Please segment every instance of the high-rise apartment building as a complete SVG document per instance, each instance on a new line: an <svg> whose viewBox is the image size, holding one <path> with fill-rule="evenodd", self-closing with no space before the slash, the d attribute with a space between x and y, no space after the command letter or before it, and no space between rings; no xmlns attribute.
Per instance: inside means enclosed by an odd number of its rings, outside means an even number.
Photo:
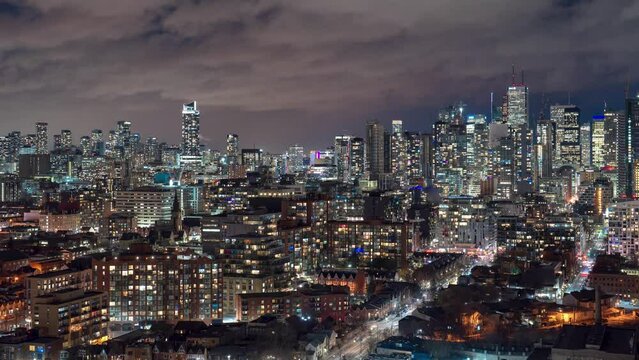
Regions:
<svg viewBox="0 0 639 360"><path fill-rule="evenodd" d="M216 262L205 256L179 254L152 253L150 246L138 244L132 247L131 252L114 257L93 261L93 265L97 289L109 292L109 314L111 322L130 323L138 323L142 321L164 321L175 322L181 320L198 320L208 322L222 318L222 274Z"/></svg>
<svg viewBox="0 0 639 360"><path fill-rule="evenodd" d="M384 173L384 133L385 131L383 126L378 120L367 122L366 140L367 146L367 155L369 171L371 179L378 180Z"/></svg>
<svg viewBox="0 0 639 360"><path fill-rule="evenodd" d="M239 147L239 136L236 134L228 134L226 138L226 149L227 165L235 165L239 163L239 156L240 152Z"/></svg>
<svg viewBox="0 0 639 360"><path fill-rule="evenodd" d="M587 167L591 166L592 162L592 149L591 128L591 124L582 124L580 127L580 140L581 160L581 164L583 167Z"/></svg>
<svg viewBox="0 0 639 360"><path fill-rule="evenodd" d="M359 137L355 137L351 139L351 174L352 180L360 179L363 178L366 171L366 161L367 157L366 152L366 144L363 138Z"/></svg>
<svg viewBox="0 0 639 360"><path fill-rule="evenodd" d="M48 154L48 123L44 122L37 122L36 125L36 133L35 146L37 154Z"/></svg>
<svg viewBox="0 0 639 360"><path fill-rule="evenodd" d="M617 138L618 178L619 184L618 188L621 196L624 196L628 198L637 196L639 193L639 172L637 171L639 167L639 95L626 99L625 104L625 112L624 116L619 118Z"/></svg>
<svg viewBox="0 0 639 360"><path fill-rule="evenodd" d="M592 124L591 145L592 160L592 164L597 170L607 165L605 158L606 143L605 120L605 116L601 115L593 116Z"/></svg>
<svg viewBox="0 0 639 360"><path fill-rule="evenodd" d="M182 143L181 145L182 155L192 156L196 156L200 155L200 150L199 148L200 144L199 140L200 132L200 112L198 111L196 101L190 102L192 103L183 104L182 115Z"/></svg>

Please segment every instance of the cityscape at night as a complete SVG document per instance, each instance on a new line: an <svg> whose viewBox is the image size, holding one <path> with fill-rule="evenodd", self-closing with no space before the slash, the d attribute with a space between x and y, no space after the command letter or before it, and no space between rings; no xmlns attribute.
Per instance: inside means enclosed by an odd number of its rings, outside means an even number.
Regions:
<svg viewBox="0 0 639 360"><path fill-rule="evenodd" d="M0 0L0 360L423 360L438 359L517 360L639 360L639 74L636 70L639 6L638 1L568 0L513 1L387 0L182 0L58 0L54 1Z"/></svg>

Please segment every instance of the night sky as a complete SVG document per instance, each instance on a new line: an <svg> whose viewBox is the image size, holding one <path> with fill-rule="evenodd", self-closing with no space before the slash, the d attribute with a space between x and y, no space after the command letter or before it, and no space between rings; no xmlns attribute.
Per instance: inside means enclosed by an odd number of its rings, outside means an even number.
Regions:
<svg viewBox="0 0 639 360"><path fill-rule="evenodd" d="M276 152L295 142L308 147L326 147L336 133L363 135L366 120L377 118L390 127L390 119L403 119L408 130L428 131L438 109L459 99L469 104L469 112L488 113L491 90L499 100L510 80L511 63L523 70L531 93L532 115L538 117L543 94L548 104L571 102L581 107L586 120L603 108L604 101L620 109L627 81L637 91L639 51L639 1L461 0L336 0L244 1L76 0L0 1L0 134L16 129L32 133L35 121L49 121L52 133L64 128L72 129L76 141L95 127L108 131L119 120L132 120L134 131L176 144L179 137L181 104L195 98L200 106L203 143L221 149L226 133L238 133L242 147L258 146Z"/></svg>

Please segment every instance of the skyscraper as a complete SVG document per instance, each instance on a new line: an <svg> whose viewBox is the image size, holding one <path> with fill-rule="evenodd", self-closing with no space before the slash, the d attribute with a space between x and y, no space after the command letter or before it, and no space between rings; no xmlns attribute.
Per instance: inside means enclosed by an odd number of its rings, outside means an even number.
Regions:
<svg viewBox="0 0 639 360"><path fill-rule="evenodd" d="M513 68L512 81L507 90L507 107L506 122L512 127L518 127L524 125L529 125L528 113L529 109L528 98L528 89L523 80L523 72L521 82L518 83L515 78L514 67Z"/></svg>
<svg viewBox="0 0 639 360"><path fill-rule="evenodd" d="M600 169L606 165L604 154L605 156L605 117L602 115L597 115L593 116L592 127L592 142L591 140L592 148L591 150L592 154L592 164L595 168Z"/></svg>
<svg viewBox="0 0 639 360"><path fill-rule="evenodd" d="M537 125L537 143L539 146L537 153L537 167L538 165L537 173L539 177L548 177L552 176L553 162L555 147L556 123L547 119L539 121Z"/></svg>
<svg viewBox="0 0 639 360"><path fill-rule="evenodd" d="M66 129L61 131L61 147L65 149L68 149L72 147L73 143L71 130Z"/></svg>
<svg viewBox="0 0 639 360"><path fill-rule="evenodd" d="M369 170L371 179L378 180L384 172L384 127L376 120L367 123L367 154Z"/></svg>
<svg viewBox="0 0 639 360"><path fill-rule="evenodd" d="M592 161L591 146L591 124L582 124L580 127L580 137L581 163L582 167L586 167L591 166Z"/></svg>
<svg viewBox="0 0 639 360"><path fill-rule="evenodd" d="M36 125L36 154L48 154L48 123L42 122L38 122Z"/></svg>
<svg viewBox="0 0 639 360"><path fill-rule="evenodd" d="M182 147L181 145L182 155L196 156L200 154L199 147L200 117L200 113L197 109L196 101L190 102L192 103L183 104L182 117Z"/></svg>
<svg viewBox="0 0 639 360"><path fill-rule="evenodd" d="M623 112L618 112L607 110L604 113L604 133L605 131L604 140L605 143L604 148L604 160L606 166L610 166L614 168L618 168L618 140L619 122L624 116Z"/></svg>
<svg viewBox="0 0 639 360"><path fill-rule="evenodd" d="M481 191L481 185L483 180L485 180L488 174L488 128L485 116L480 114L476 115L469 115L467 119L466 128L466 145L465 156L466 170L464 185L464 193L473 196L479 196Z"/></svg>
<svg viewBox="0 0 639 360"><path fill-rule="evenodd" d="M351 176L353 180L360 179L364 176L366 169L366 145L364 139L360 137L356 137L351 140Z"/></svg>
<svg viewBox="0 0 639 360"><path fill-rule="evenodd" d="M625 104L625 116L619 119L618 134L617 140L618 148L618 173L619 189L621 196L632 197L636 197L639 193L639 172L637 171L639 167L639 94L635 97L626 99Z"/></svg>
<svg viewBox="0 0 639 360"><path fill-rule="evenodd" d="M335 137L334 143L335 157L335 163L337 170L337 180L341 182L351 182L351 145L352 136L348 135L339 135Z"/></svg>
<svg viewBox="0 0 639 360"><path fill-rule="evenodd" d="M404 132L403 131L403 124L402 120L392 120L392 131L390 139L390 170L396 183L399 187L403 187L407 185L407 176L406 172L407 158L407 144Z"/></svg>
<svg viewBox="0 0 639 360"><path fill-rule="evenodd" d="M552 165L556 168L567 165L577 168L581 163L581 148L579 120L580 114L580 109L573 105L553 105L550 109L551 120L557 124L556 137L556 145L555 154Z"/></svg>
<svg viewBox="0 0 639 360"><path fill-rule="evenodd" d="M304 148L301 146L297 144L290 146L286 154L286 173L292 174L304 171L304 161L305 157Z"/></svg>
<svg viewBox="0 0 639 360"><path fill-rule="evenodd" d="M239 149L239 138L237 134L228 134L226 138L226 150L227 162L229 165L238 163Z"/></svg>

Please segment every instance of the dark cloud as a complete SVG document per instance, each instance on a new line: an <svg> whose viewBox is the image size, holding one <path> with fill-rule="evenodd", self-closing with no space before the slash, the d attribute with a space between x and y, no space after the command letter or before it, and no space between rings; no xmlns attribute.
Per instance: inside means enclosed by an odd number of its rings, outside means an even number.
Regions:
<svg viewBox="0 0 639 360"><path fill-rule="evenodd" d="M635 1L584 1L432 0L323 0L248 0L206 1L122 0L100 1L70 0L0 1L0 132L18 129L29 131L35 121L49 121L53 129L72 128L78 137L93 128L110 129L116 120L131 119L136 130L174 143L178 139L180 103L197 98L202 111L202 137L218 148L227 132L239 133L242 144L280 151L288 143L300 142L312 146L328 144L333 134L343 131L362 134L365 120L375 117L386 120L403 117L415 130L426 130L437 108L460 98L469 103L475 112L487 112L490 91L500 97L508 82L511 63L525 69L534 103L541 104L541 93L552 102L567 101L567 96L591 113L600 108L603 101L620 104L624 82L639 80L633 66L639 51L634 45L639 27L639 4Z"/></svg>

